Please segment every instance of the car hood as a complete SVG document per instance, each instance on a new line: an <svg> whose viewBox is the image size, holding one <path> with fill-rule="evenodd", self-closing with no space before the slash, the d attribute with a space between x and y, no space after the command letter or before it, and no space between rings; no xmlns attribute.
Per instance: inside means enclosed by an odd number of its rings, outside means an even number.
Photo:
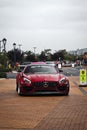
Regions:
<svg viewBox="0 0 87 130"><path fill-rule="evenodd" d="M65 76L61 74L32 74L30 75L26 75L26 79L27 78L33 82L46 81L58 81Z"/></svg>

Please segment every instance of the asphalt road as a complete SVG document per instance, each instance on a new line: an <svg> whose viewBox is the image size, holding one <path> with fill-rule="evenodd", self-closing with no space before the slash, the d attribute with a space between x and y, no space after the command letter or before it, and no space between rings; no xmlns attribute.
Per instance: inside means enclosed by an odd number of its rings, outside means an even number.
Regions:
<svg viewBox="0 0 87 130"><path fill-rule="evenodd" d="M73 67L75 68L69 67L67 67L63 68L63 74L67 76L79 76L80 72L81 71L79 70L84 68L81 66L77 66L79 67Z"/></svg>

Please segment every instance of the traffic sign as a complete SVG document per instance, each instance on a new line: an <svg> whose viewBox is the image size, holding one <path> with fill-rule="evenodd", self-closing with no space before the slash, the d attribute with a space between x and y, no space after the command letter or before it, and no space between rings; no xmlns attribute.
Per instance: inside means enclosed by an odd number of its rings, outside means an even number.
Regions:
<svg viewBox="0 0 87 130"><path fill-rule="evenodd" d="M87 79L86 74L86 69L80 69L80 85L86 85L86 77Z"/></svg>

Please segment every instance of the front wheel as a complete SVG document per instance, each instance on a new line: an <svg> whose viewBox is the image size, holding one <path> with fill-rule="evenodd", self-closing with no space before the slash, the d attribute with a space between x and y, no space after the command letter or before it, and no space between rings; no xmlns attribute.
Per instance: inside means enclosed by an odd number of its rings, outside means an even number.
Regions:
<svg viewBox="0 0 87 130"><path fill-rule="evenodd" d="M18 91L18 83L16 83L16 91Z"/></svg>
<svg viewBox="0 0 87 130"><path fill-rule="evenodd" d="M17 89L18 95L22 95L20 83L18 83L18 91Z"/></svg>
<svg viewBox="0 0 87 130"><path fill-rule="evenodd" d="M66 92L63 94L66 96L70 95L69 94L69 87L68 85Z"/></svg>

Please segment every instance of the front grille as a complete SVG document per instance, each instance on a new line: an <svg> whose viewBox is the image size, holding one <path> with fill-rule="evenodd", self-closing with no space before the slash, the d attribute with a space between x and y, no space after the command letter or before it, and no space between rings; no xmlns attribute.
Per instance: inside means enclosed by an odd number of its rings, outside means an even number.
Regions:
<svg viewBox="0 0 87 130"><path fill-rule="evenodd" d="M42 87L46 85L48 86L46 87L54 87L58 86L58 82L49 82L45 81L47 82L34 82L31 84L35 87Z"/></svg>
<svg viewBox="0 0 87 130"><path fill-rule="evenodd" d="M32 86L38 87L43 86L43 82L36 82L32 83L34 85Z"/></svg>

